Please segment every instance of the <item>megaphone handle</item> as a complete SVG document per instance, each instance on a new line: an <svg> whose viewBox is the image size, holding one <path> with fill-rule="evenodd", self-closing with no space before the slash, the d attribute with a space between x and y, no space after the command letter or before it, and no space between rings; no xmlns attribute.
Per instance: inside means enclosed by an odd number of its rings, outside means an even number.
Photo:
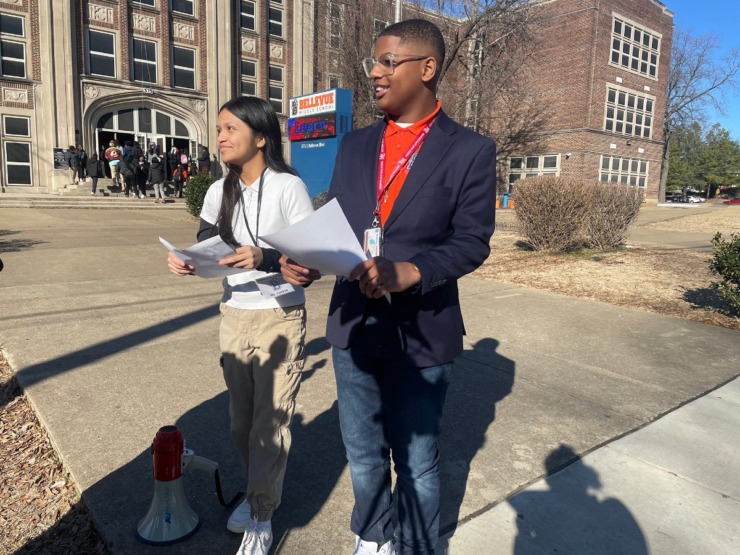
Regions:
<svg viewBox="0 0 740 555"><path fill-rule="evenodd" d="M224 499L221 486L220 477L218 469L216 469L214 473L216 490L220 504L223 506L230 508L236 504L241 498L241 497L245 495L244 492L238 492L230 502L226 503Z"/></svg>

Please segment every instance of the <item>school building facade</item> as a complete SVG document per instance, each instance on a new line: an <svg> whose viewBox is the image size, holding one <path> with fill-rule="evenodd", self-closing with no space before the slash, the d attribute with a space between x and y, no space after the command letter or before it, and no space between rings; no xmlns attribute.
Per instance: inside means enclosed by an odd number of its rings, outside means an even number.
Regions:
<svg viewBox="0 0 740 555"><path fill-rule="evenodd" d="M57 192L69 182L68 172L60 168L64 148L82 144L90 156L112 139L138 141L142 148L154 141L162 153L174 146L196 154L201 144L217 154L215 130L219 106L240 93L268 98L286 123L289 97L312 92L312 57L300 54L313 52L313 36L305 30L313 27L313 0L64 0L0 0L0 185L3 191Z"/></svg>
<svg viewBox="0 0 740 555"><path fill-rule="evenodd" d="M508 187L513 190L519 180L541 175L556 175L595 181L620 183L643 188L648 199L657 199L663 143L663 128L673 29L673 13L659 0L541 0L537 6L538 53L525 72L526 85L535 89L547 107L547 124L535 132L541 146L537 152L523 152L508 159Z"/></svg>

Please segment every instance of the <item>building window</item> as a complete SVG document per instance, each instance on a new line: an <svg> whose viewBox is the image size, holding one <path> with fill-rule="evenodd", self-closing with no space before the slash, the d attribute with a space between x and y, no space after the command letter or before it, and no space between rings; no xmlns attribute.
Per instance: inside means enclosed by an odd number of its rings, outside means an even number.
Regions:
<svg viewBox="0 0 740 555"><path fill-rule="evenodd" d="M241 62L241 94L244 96L257 96L257 71L256 62L242 59Z"/></svg>
<svg viewBox="0 0 740 555"><path fill-rule="evenodd" d="M508 181L510 185L521 179L543 176L555 176L559 175L560 163L560 154L547 154L543 155L513 156L509 160L509 177Z"/></svg>
<svg viewBox="0 0 740 555"><path fill-rule="evenodd" d="M12 35L21 37L25 37L24 26L24 17L16 16L4 13L0 13L0 34Z"/></svg>
<svg viewBox="0 0 740 555"><path fill-rule="evenodd" d="M173 86L181 88L195 89L195 51L191 49L173 46Z"/></svg>
<svg viewBox="0 0 740 555"><path fill-rule="evenodd" d="M271 36L278 37L283 37L283 10L278 8L269 7L269 32Z"/></svg>
<svg viewBox="0 0 740 555"><path fill-rule="evenodd" d="M646 186L649 165L646 160L632 159L606 155L601 155L600 180L603 182L608 182L625 184L642 187Z"/></svg>
<svg viewBox="0 0 740 555"><path fill-rule="evenodd" d="M157 0L132 0L132 3L154 8L155 6L155 1Z"/></svg>
<svg viewBox="0 0 740 555"><path fill-rule="evenodd" d="M268 69L269 77L269 100L278 114L283 114L283 103L284 89L283 85L284 81L284 70L282 67L270 65Z"/></svg>
<svg viewBox="0 0 740 555"><path fill-rule="evenodd" d="M115 36L110 33L88 30L88 70L91 75L98 75L111 77L115 77Z"/></svg>
<svg viewBox="0 0 740 555"><path fill-rule="evenodd" d="M27 186L32 185L31 170L31 143L25 142L15 142L7 141L4 143L5 175L7 185L23 185Z"/></svg>
<svg viewBox="0 0 740 555"><path fill-rule="evenodd" d="M657 79L657 71L661 36L653 31L648 30L629 21L615 17L613 21L613 26L611 56L611 64L627 69L631 71Z"/></svg>
<svg viewBox="0 0 740 555"><path fill-rule="evenodd" d="M133 81L152 83L157 83L157 62L156 49L158 45L154 42L133 38Z"/></svg>
<svg viewBox="0 0 740 555"><path fill-rule="evenodd" d="M329 46L332 48L337 49L341 48L341 11L340 7L336 2L331 2L329 8L329 13L330 17L329 24Z"/></svg>
<svg viewBox="0 0 740 555"><path fill-rule="evenodd" d="M194 0L171 0L171 8L173 12L177 12L183 14L194 16Z"/></svg>
<svg viewBox="0 0 740 555"><path fill-rule="evenodd" d="M241 9L240 22L241 28L252 31L256 31L256 25L255 2L242 0L241 3Z"/></svg>
<svg viewBox="0 0 740 555"><path fill-rule="evenodd" d="M329 79L329 89L332 89L340 87L340 78L336 76L330 76Z"/></svg>
<svg viewBox="0 0 740 555"><path fill-rule="evenodd" d="M26 78L25 44L4 40L0 40L0 76L7 77Z"/></svg>
<svg viewBox="0 0 740 555"><path fill-rule="evenodd" d="M607 87L607 94L605 125L605 130L611 132L643 138L650 138L653 115L654 99L645 95L615 88Z"/></svg>
<svg viewBox="0 0 740 555"><path fill-rule="evenodd" d="M28 117L4 115L3 118L3 132L5 136L11 136L30 137L30 118Z"/></svg>
<svg viewBox="0 0 740 555"><path fill-rule="evenodd" d="M376 37L390 24L387 21L376 19L374 19L374 33Z"/></svg>

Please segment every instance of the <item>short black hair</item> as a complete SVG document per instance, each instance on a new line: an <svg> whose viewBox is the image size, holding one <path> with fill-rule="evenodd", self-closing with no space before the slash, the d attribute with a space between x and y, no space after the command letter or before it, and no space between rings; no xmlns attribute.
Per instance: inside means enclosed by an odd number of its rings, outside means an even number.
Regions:
<svg viewBox="0 0 740 555"><path fill-rule="evenodd" d="M392 36L399 37L402 43L407 42L419 44L427 47L431 49L440 69L444 61L446 48L443 36L440 29L432 22L422 19L409 19L391 25L385 28L378 36Z"/></svg>

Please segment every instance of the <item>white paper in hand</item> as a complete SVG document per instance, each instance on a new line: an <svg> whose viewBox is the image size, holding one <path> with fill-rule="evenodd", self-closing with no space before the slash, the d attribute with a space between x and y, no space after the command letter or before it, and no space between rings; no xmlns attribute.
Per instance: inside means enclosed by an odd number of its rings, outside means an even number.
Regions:
<svg viewBox="0 0 740 555"><path fill-rule="evenodd" d="M310 215L293 225L271 234L259 238L304 267L317 270L324 275L348 276L356 266L368 258L365 254L336 199L331 201Z"/></svg>
<svg viewBox="0 0 740 555"><path fill-rule="evenodd" d="M219 265L218 261L227 256L234 254L234 249L227 245L219 235L195 244L185 249L177 249L160 236L160 242L170 251L177 255L179 259L195 267L195 275L204 278L210 278L223 277L243 272L245 269Z"/></svg>

